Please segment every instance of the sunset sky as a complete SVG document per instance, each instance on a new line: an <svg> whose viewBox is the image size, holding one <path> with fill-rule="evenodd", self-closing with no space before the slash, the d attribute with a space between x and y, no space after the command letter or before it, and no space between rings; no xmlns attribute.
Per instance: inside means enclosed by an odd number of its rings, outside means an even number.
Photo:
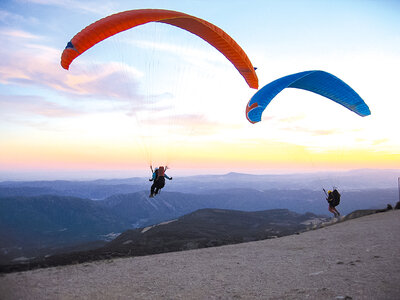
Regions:
<svg viewBox="0 0 400 300"><path fill-rule="evenodd" d="M257 174L368 168L400 169L400 98L399 94L400 46L400 1L242 1L228 0L153 1L1 0L0 6L0 179L85 178L140 176L148 175L150 162L155 165L168 164L171 168L170 174L197 174L239 172ZM253 125L245 119L245 106L256 90L249 88L241 75L223 55L197 36L169 25L156 23L147 24L119 34L93 47L75 60L68 71L60 67L60 56L68 41L84 27L105 16L122 11L143 8L156 8L180 11L209 21L224 30L241 46L257 69L260 88L272 81L286 75L309 70L321 70L334 74L353 88L370 107L371 115L363 118L321 96L298 89L286 89L274 99L263 114L263 121Z"/></svg>

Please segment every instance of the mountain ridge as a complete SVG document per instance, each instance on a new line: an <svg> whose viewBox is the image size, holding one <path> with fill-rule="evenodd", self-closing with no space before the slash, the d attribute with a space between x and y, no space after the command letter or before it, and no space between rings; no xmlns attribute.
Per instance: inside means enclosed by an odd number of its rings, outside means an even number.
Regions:
<svg viewBox="0 0 400 300"><path fill-rule="evenodd" d="M63 247L69 248L78 246L83 243L90 243L101 240L106 241L129 229L144 227L175 219L199 209L208 208L237 210L244 211L255 211L275 209L289 209L294 212L303 214L309 212L322 215L328 215L327 204L321 192L306 190L270 190L260 191L248 189L231 189L223 192L217 191L206 194L190 194L164 191L154 198L148 198L148 193L143 191L127 194L114 195L104 200L93 200L49 195L29 197L0 197L0 263L21 257L28 257L37 256L50 248L54 249L54 253L60 252ZM384 207L389 203L393 203L397 197L397 190L374 190L370 191L355 191L342 194L342 200L338 209L344 215L358 209L376 209Z"/></svg>
<svg viewBox="0 0 400 300"><path fill-rule="evenodd" d="M328 219L311 213L303 214L298 214L285 209L280 209L251 212L245 212L236 210L216 209L207 208L195 211L176 219L146 227L127 230L100 248L63 254L47 255L19 263L8 265L0 265L0 271L14 271L42 267L46 267L98 260L114 257L139 256L178 251L226 245L279 237L301 232L315 228L315 222L309 222L318 220L319 224Z"/></svg>
<svg viewBox="0 0 400 300"><path fill-rule="evenodd" d="M234 172L221 175L173 176L174 180L166 185L165 191L199 194L206 193L211 190L221 191L239 187L260 190L277 189L290 190L307 189L321 192L323 187L328 188L334 185L345 191L386 188L397 188L397 179L400 175L400 170L368 170L356 170L341 172L327 172L259 175ZM72 196L97 200L102 200L115 194L126 194L150 189L147 177L132 177L133 178L85 180L23 181L0 181L0 196L24 195L29 196L44 194L51 194L63 196Z"/></svg>

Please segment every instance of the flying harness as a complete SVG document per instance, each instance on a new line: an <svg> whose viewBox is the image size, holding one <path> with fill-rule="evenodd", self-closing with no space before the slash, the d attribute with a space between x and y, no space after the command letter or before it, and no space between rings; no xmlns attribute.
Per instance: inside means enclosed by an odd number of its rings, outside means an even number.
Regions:
<svg viewBox="0 0 400 300"><path fill-rule="evenodd" d="M340 204L340 199L341 195L340 194L337 190L338 189L334 189L333 191L329 193L328 198L329 199L327 199L330 205L334 207Z"/></svg>

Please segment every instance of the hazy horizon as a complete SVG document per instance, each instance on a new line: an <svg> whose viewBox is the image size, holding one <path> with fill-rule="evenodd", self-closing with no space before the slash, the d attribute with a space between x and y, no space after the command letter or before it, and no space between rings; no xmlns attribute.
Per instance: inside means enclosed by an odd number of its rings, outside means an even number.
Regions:
<svg viewBox="0 0 400 300"><path fill-rule="evenodd" d="M0 171L0 182L9 181L45 181L60 180L83 181L87 181L101 179L126 179L136 177L150 178L151 174L150 168L147 170L141 169L135 170L75 170L67 171L57 170L25 171ZM341 170L259 170L255 172L251 172L251 170L193 170L172 169L167 171L169 176L176 177L216 176L226 175L230 173L235 173L249 175L298 175L305 174L309 175L316 174L336 174L337 176L359 171L364 173L373 172L393 172L399 174L393 178L400 177L400 169L374 169L370 168Z"/></svg>

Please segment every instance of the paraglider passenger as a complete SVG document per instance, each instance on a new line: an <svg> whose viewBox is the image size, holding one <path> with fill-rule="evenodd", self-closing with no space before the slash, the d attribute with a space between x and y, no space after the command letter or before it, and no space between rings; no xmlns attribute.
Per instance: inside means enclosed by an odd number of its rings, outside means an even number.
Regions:
<svg viewBox="0 0 400 300"><path fill-rule="evenodd" d="M155 168L153 172L153 170L151 166L152 172L152 178L148 180L151 181L153 181L153 183L151 187L151 192L149 197L153 197L154 192L156 185L156 181L158 173L158 168Z"/></svg>
<svg viewBox="0 0 400 300"><path fill-rule="evenodd" d="M168 167L159 166L161 167L155 169L153 173L152 178L148 180L151 181L153 181L153 185L152 183L150 194L149 197L151 198L158 194L160 191L165 185L165 178L169 179L167 180L172 180L172 177L169 177L165 172L165 171L167 168Z"/></svg>
<svg viewBox="0 0 400 300"><path fill-rule="evenodd" d="M340 194L337 190L337 189L332 190L334 191L328 191L326 200L328 201L329 206L328 210L332 213L333 213L335 218L341 215L340 214L337 210L336 207L340 202Z"/></svg>

